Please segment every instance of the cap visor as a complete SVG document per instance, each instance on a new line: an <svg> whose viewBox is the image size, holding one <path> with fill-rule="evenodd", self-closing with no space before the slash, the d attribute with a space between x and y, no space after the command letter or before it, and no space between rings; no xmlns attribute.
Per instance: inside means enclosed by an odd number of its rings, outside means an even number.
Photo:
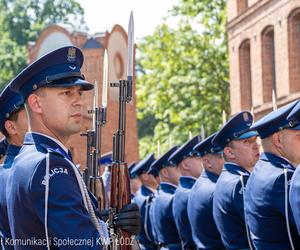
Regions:
<svg viewBox="0 0 300 250"><path fill-rule="evenodd" d="M236 139L238 140L247 139L254 136L258 136L258 133L255 131L249 131L247 132L242 134Z"/></svg>
<svg viewBox="0 0 300 250"><path fill-rule="evenodd" d="M95 86L87 81L80 79L75 80L77 81L71 82L67 82L69 81L64 82L56 83L52 85L48 85L45 87L67 87L80 86L81 88L81 90L85 91L92 90L94 87Z"/></svg>

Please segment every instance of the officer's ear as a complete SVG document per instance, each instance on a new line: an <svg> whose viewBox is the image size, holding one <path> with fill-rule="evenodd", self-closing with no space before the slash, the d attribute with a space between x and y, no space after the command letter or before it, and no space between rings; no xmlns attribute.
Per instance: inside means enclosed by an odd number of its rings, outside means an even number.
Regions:
<svg viewBox="0 0 300 250"><path fill-rule="evenodd" d="M27 103L31 111L34 113L42 114L43 112L42 106L41 105L41 101L39 95L38 95L34 93L32 93L32 95L31 93L27 99Z"/></svg>
<svg viewBox="0 0 300 250"><path fill-rule="evenodd" d="M17 134L17 130L15 121L10 120L6 120L4 124L5 129L9 135L10 136Z"/></svg>
<svg viewBox="0 0 300 250"><path fill-rule="evenodd" d="M168 175L168 170L166 168L162 168L160 171L159 175L162 177L167 178L168 178L169 174Z"/></svg>
<svg viewBox="0 0 300 250"><path fill-rule="evenodd" d="M187 161L189 160L187 159L188 158L184 159L179 163L178 167L183 170L189 171L189 166Z"/></svg>
<svg viewBox="0 0 300 250"><path fill-rule="evenodd" d="M223 151L224 155L225 155L226 159L231 160L232 160L236 158L234 152L233 153L232 147L228 146L226 146Z"/></svg>
<svg viewBox="0 0 300 250"><path fill-rule="evenodd" d="M204 166L210 169L212 169L212 165L210 157L209 157L206 155L202 157L202 161Z"/></svg>
<svg viewBox="0 0 300 250"><path fill-rule="evenodd" d="M272 136L272 143L276 146L274 147L279 148L281 149L282 147L282 137L281 139L282 133L279 132L281 131L274 133Z"/></svg>

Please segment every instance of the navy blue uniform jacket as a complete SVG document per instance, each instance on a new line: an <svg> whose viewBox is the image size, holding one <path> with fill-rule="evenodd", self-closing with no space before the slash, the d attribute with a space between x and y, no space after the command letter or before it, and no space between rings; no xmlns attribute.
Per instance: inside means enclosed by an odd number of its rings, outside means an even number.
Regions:
<svg viewBox="0 0 300 250"><path fill-rule="evenodd" d="M45 183L46 153L50 152L50 173L49 188L48 211L48 232L52 249L103 249L96 240L99 236L97 231L91 220L87 210L84 205L82 197L74 171L71 165L67 160L68 156L64 149L53 140L40 134L31 133L27 133L25 137L24 143L10 170L8 178L8 183L13 183L7 187L7 205L9 222L13 239L25 240L28 239L36 239L42 241L45 237L44 221L45 205ZM47 249L44 241L40 246L37 241L33 241L34 247L18 245L14 249ZM68 241L66 244L59 245L63 240ZM80 240L74 243L75 238Z"/></svg>
<svg viewBox="0 0 300 250"><path fill-rule="evenodd" d="M270 153L262 153L259 160L256 164L248 182L245 193L245 205L246 217L252 237L254 245L257 249L287 250L291 249L288 237L285 216L285 197L284 174L284 168L287 169L288 182L290 180L295 170L291 163L280 157ZM296 249L300 249L300 239L297 233L296 227L289 204L288 206L290 226L296 248Z"/></svg>
<svg viewBox="0 0 300 250"><path fill-rule="evenodd" d="M8 218L7 212L6 197L6 192L7 178L9 170L15 158L18 154L21 148L21 147L16 146L12 145L9 145L7 151L6 157L4 162L0 169L0 234L2 238L2 249L13 249L13 245L8 241L9 242L6 241L11 239L11 235ZM13 185L13 183L8 183L8 185Z"/></svg>
<svg viewBox="0 0 300 250"><path fill-rule="evenodd" d="M221 174L217 181L214 195L213 206L213 216L218 229L221 235L222 241L226 248L227 249L238 249L249 248L246 231L246 227L244 217L243 192L242 184L240 178L241 174L244 180L245 186L250 173L241 167L235 164L227 161L224 165L224 169Z"/></svg>
<svg viewBox="0 0 300 250"><path fill-rule="evenodd" d="M191 227L190 223L188 219L187 208L188 200L190 191L194 184L196 180L195 178L186 176L181 176L179 180L179 185L175 193L173 203L173 213L175 221L179 236L181 240L183 249L195 249L195 245L193 241Z"/></svg>
<svg viewBox="0 0 300 250"><path fill-rule="evenodd" d="M141 246L142 249L157 249L157 245L155 245L154 240L154 238L152 234L152 227L149 216L151 201L154 195L154 192L149 188L143 185L142 185L138 191L137 192L133 200L139 207L141 216L141 231L137 237Z"/></svg>
<svg viewBox="0 0 300 250"><path fill-rule="evenodd" d="M152 205L153 207L151 219L151 223L153 227L155 240L160 244L168 248L167 245L177 243L179 247L175 247L171 249L181 249L181 246L179 236L176 227L172 210L173 198L177 187L170 183L162 182L159 187L157 195ZM152 221L153 217L156 220Z"/></svg>
<svg viewBox="0 0 300 250"><path fill-rule="evenodd" d="M204 170L194 185L190 193L188 203L188 215L192 230L193 239L198 249L217 250L225 248L222 243L220 234L217 229L213 216L213 199L215 188L216 182L219 176L215 174L206 170Z"/></svg>

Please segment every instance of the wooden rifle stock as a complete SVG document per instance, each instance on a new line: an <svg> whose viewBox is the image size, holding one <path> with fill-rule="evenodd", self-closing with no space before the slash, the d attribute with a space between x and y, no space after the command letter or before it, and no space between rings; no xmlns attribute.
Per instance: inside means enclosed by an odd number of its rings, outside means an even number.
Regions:
<svg viewBox="0 0 300 250"><path fill-rule="evenodd" d="M131 91L132 81L130 80L121 80L117 83L111 83L111 87L119 87L119 121L118 130L113 136L113 161L111 169L111 193L110 204L111 210L114 214L109 217L111 218L110 229L112 240L112 249L128 250L132 250L131 239L131 234L125 231L115 227L113 224L113 217L115 213L118 213L123 207L131 202L130 182L128 168L125 162L125 140L126 118L126 102L129 102L131 99L131 95L128 95L128 91Z"/></svg>

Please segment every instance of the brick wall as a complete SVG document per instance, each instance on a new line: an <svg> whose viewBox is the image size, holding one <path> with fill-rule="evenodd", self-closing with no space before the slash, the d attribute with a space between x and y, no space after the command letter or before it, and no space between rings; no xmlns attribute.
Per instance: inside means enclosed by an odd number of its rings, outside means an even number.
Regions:
<svg viewBox="0 0 300 250"><path fill-rule="evenodd" d="M227 4L228 16L227 28L228 34L229 61L230 67L230 88L231 114L235 113L245 108L242 104L244 99L252 95L252 104L256 118L260 117L264 114L272 109L272 84L275 83L277 95L278 106L281 106L300 97L300 40L300 1L278 0L248 0L248 7L242 12L238 14L238 5L241 2L237 0L229 0ZM245 64L249 57L241 47L246 39L250 44L250 53L251 77L249 77L249 71L245 70ZM242 82L251 80L251 94L243 92ZM274 42L274 64L272 61L271 51L272 39ZM272 74L272 67L275 67L275 74ZM271 27L273 31L269 31Z"/></svg>

